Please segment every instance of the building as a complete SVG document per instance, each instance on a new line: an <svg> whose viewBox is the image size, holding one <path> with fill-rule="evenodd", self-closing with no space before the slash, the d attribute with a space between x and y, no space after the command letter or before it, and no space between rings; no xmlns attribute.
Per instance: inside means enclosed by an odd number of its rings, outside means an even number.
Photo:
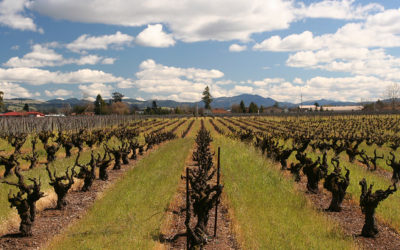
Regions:
<svg viewBox="0 0 400 250"><path fill-rule="evenodd" d="M0 117L45 117L44 113L33 111L30 112L9 112L1 114L0 113Z"/></svg>
<svg viewBox="0 0 400 250"><path fill-rule="evenodd" d="M212 114L229 114L230 112L224 109L220 108L214 108L216 109L212 109Z"/></svg>
<svg viewBox="0 0 400 250"><path fill-rule="evenodd" d="M354 106L320 106L316 107L315 105L301 105L300 104L299 109L307 111L320 111L322 107L323 112L324 111L329 111L344 112L359 111L363 110L364 107L360 105L358 106L352 105Z"/></svg>
<svg viewBox="0 0 400 250"><path fill-rule="evenodd" d="M362 106L323 106L323 110L326 111L344 111L358 111L363 110L364 107Z"/></svg>

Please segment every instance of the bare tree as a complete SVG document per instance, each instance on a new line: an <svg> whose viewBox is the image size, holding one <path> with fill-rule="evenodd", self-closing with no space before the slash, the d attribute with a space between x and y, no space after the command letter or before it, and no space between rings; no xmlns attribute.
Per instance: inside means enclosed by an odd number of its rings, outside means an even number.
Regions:
<svg viewBox="0 0 400 250"><path fill-rule="evenodd" d="M385 95L388 99L390 102L392 106L392 109L395 110L396 105L397 101L400 96L400 87L398 83L393 83L387 87L385 91Z"/></svg>

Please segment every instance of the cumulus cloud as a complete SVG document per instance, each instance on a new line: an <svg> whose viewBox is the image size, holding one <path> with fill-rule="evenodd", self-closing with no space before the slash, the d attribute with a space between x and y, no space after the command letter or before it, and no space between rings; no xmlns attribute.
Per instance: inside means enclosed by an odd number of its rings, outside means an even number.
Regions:
<svg viewBox="0 0 400 250"><path fill-rule="evenodd" d="M130 44L135 38L129 35L125 34L118 31L114 34L110 35L97 36L91 36L87 34L82 35L72 42L65 46L70 50L76 52L87 50L107 50L111 46L121 47L121 46Z"/></svg>
<svg viewBox="0 0 400 250"><path fill-rule="evenodd" d="M299 78L295 78L292 83L283 79L277 80L272 80L268 78L261 81L254 81L248 84L254 86L236 86L227 92L231 94L243 93L256 94L266 97L270 97L280 102L285 101L295 103L299 103L301 93L303 96L303 100L309 100L326 99L344 101L351 101L358 102L362 99L376 99L381 97L386 87L393 83L393 81L387 80L372 76L368 76L356 75L358 76L344 77L328 77L318 76L304 81ZM264 81L269 83L267 84L257 84Z"/></svg>
<svg viewBox="0 0 400 250"><path fill-rule="evenodd" d="M91 23L98 23L129 26L141 26L154 23L165 23L172 32L175 38L188 42L211 40L223 41L236 39L243 40L249 40L252 33L282 29L286 29L295 18L291 1L279 0L262 1L258 0L246 1L237 1L221 0L209 2L199 0L187 1L147 1L129 0L114 2L103 0L97 0L95 4L90 1L84 1L72 0L68 1L36 0L33 4L33 9L44 15L59 19Z"/></svg>
<svg viewBox="0 0 400 250"><path fill-rule="evenodd" d="M385 10L382 5L375 3L369 3L365 5L355 4L355 0L323 0L325 1L316 2L309 4L311 5L306 6L302 3L300 4L301 8L295 9L295 13L301 18L322 18L341 19L345 20L360 19L365 19L372 13Z"/></svg>
<svg viewBox="0 0 400 250"><path fill-rule="evenodd" d="M244 51L248 48L247 47L246 45L233 44L229 46L229 51L234 52L239 52Z"/></svg>
<svg viewBox="0 0 400 250"><path fill-rule="evenodd" d="M56 47L56 44L46 44L42 45L40 44L36 44L32 46L32 51L26 54L22 57L12 57L5 63L2 65L9 67L33 67L31 68L40 67L46 67L61 66L67 64L72 64L83 65L87 64L92 65L100 63L105 64L113 64L115 60L114 58L104 58L100 56L96 55L86 55L79 58L65 58L60 54L50 47Z"/></svg>
<svg viewBox="0 0 400 250"><path fill-rule="evenodd" d="M6 69L0 68L0 81L5 81L19 83L25 83L31 85L41 85L49 83L62 84L73 84L88 83L97 82L101 83L110 82L119 82L124 80L123 78L114 76L112 74L97 70L86 69L82 69L75 71L69 72L51 71L34 68L14 68Z"/></svg>
<svg viewBox="0 0 400 250"><path fill-rule="evenodd" d="M368 16L364 22L348 23L339 28L335 33L330 33L317 36L313 36L312 32L308 31L298 34L292 34L282 38L279 36L273 36L261 42L254 45L253 49L257 50L272 51L290 51L313 50L332 48L372 48L379 47L383 48L400 47L400 28L398 24L400 21L400 9L395 10L391 9L372 15Z"/></svg>
<svg viewBox="0 0 400 250"><path fill-rule="evenodd" d="M46 96L51 97L56 97L67 96L71 96L73 92L69 90L62 89L58 89L54 91L45 90L45 92Z"/></svg>
<svg viewBox="0 0 400 250"><path fill-rule="evenodd" d="M154 25L148 25L147 28L137 35L136 39L136 43L143 46L152 47L158 47L160 48L173 46L175 45L175 41L172 36L171 34L168 34L163 31L163 26L160 24L156 24Z"/></svg>
<svg viewBox="0 0 400 250"><path fill-rule="evenodd" d="M400 9L396 10L386 10L379 13L367 16L362 22L352 23L348 23L339 28L335 33L329 33L318 36L314 36L310 31L306 31L300 34L293 34L282 38L278 36L274 36L254 45L253 50L274 51L297 51L296 53L290 54L286 62L287 66L304 68L319 69L335 72L347 72L353 75L366 75L377 76L383 79L392 80L400 80L400 68L399 64L400 58L387 53L385 49L388 48L400 47L400 29L396 23L400 22Z"/></svg>
<svg viewBox="0 0 400 250"><path fill-rule="evenodd" d="M319 69L323 69L328 71L343 72L359 75L371 75L378 76L383 79L400 80L400 58L389 55L382 49L351 48L333 48L331 49L325 49L317 51L303 51L290 55L286 63L288 66L295 67Z"/></svg>
<svg viewBox="0 0 400 250"><path fill-rule="evenodd" d="M92 83L94 84L86 85L79 85L79 87L78 87L82 92L83 96L94 98L95 97L99 94L104 98L109 98L111 97L111 93L113 89L114 88L110 85L107 85L103 83Z"/></svg>
<svg viewBox="0 0 400 250"><path fill-rule="evenodd" d="M369 14L384 10L380 4L356 4L354 0L325 0L307 5L289 0L270 0L266 1L258 0L240 1L218 0L211 2L198 0L184 1L175 0L171 1L154 0L145 2L137 0L108 1L104 0L88 1L71 0L67 1L43 0L35 0L32 5L32 9L44 15L59 19L81 22L131 26L140 26L157 23L164 23L172 33L174 38L187 42L193 42L209 40L225 41L234 40L249 41L252 34L288 28L292 22L307 18L359 19L365 19Z"/></svg>
<svg viewBox="0 0 400 250"><path fill-rule="evenodd" d="M269 51L287 51L306 50L310 50L320 48L321 44L313 38L313 33L309 31L305 31L300 34L293 34L286 37L282 39L280 36L273 36L265 40L260 43L256 43L253 47L254 50Z"/></svg>
<svg viewBox="0 0 400 250"><path fill-rule="evenodd" d="M262 86L266 86L272 84L281 83L285 81L283 78L266 78L260 81L255 81L251 83L253 84L260 87Z"/></svg>
<svg viewBox="0 0 400 250"><path fill-rule="evenodd" d="M37 67L52 66L56 66L60 62L64 60L63 56L57 53L52 49L43 46L39 44L32 45L32 52L27 53L21 58L17 57L13 57L8 60L4 65L8 67Z"/></svg>
<svg viewBox="0 0 400 250"><path fill-rule="evenodd" d="M300 78L294 78L293 83L298 84L302 84L305 82Z"/></svg>
<svg viewBox="0 0 400 250"><path fill-rule="evenodd" d="M204 90L205 86L213 84L214 80L221 78L224 76L223 72L215 69L207 70L208 69L188 68L183 68L166 66L161 64L157 64L154 60L149 59L142 62L139 67L139 70L136 75L137 80L132 81L128 80L122 81L118 84L118 88L129 88L134 86L138 88L139 91L150 94L159 99L166 99L171 98L174 100L187 101L200 100L202 91Z"/></svg>
<svg viewBox="0 0 400 250"><path fill-rule="evenodd" d="M18 84L4 81L0 81L0 90L4 92L4 99L19 98L30 98L40 96L40 92L39 94L38 92L32 93L25 88Z"/></svg>
<svg viewBox="0 0 400 250"><path fill-rule="evenodd" d="M32 18L27 16L25 13L25 9L29 7L32 1L26 0L4 0L0 2L0 25L6 26L15 29L22 30L37 31L43 33L43 29L37 28Z"/></svg>
<svg viewBox="0 0 400 250"><path fill-rule="evenodd" d="M111 65L109 64L114 64L114 63L116 59L117 58L105 58L102 60L102 64L106 64Z"/></svg>

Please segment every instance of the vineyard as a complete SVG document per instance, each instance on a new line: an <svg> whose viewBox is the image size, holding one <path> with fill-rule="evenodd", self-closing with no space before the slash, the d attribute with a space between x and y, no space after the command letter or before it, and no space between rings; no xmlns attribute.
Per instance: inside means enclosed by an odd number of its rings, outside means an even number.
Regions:
<svg viewBox="0 0 400 250"><path fill-rule="evenodd" d="M337 115L333 116L260 116L181 118L139 118L132 116L98 116L87 118L52 118L48 120L29 118L1 119L0 160L0 248L5 249L220 249L400 249L400 193L396 190L400 175L400 127L398 115Z"/></svg>

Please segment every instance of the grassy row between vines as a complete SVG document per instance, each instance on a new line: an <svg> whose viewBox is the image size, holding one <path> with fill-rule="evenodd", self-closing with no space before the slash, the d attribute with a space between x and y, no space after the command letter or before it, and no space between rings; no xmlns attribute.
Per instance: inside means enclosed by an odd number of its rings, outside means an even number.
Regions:
<svg viewBox="0 0 400 250"><path fill-rule="evenodd" d="M15 187L0 183L0 233L5 233L8 227L7 222L11 216L16 217L16 209L10 207L7 197L10 190L13 190L14 194L18 189ZM29 183L28 178L36 178L41 180L41 184L42 190L48 194L54 193L53 188L49 184L49 178L44 165L41 165L31 170L22 172L25 178ZM50 165L50 168L57 171L58 175L63 174L68 167L73 167L75 160L76 154L69 158L64 157L65 153L59 153L55 162ZM90 150L86 150L82 152L80 159L80 163L86 163L90 161ZM116 139L113 139L108 142L108 146L112 147L119 144ZM186 123L185 122L176 132L179 137L184 128ZM7 181L16 182L17 180L16 176L11 176L6 178ZM103 153L104 151L102 147L93 148L95 153L99 152ZM39 203L48 203L48 199L44 198L40 199ZM165 129L169 129L172 127L168 127ZM27 143L31 143L28 140ZM47 204L43 205L47 207Z"/></svg>
<svg viewBox="0 0 400 250"><path fill-rule="evenodd" d="M342 152L340 155L340 160L342 168L347 167L350 171L350 184L347 190L347 192L356 203L358 203L361 192L361 188L358 182L364 178L365 178L368 184L374 184L374 190L381 189L386 190L391 183L391 180L378 174L374 172L369 171L365 168L355 163L350 163L346 154ZM396 192L384 201L379 205L376 211L377 217L389 224L400 233L400 214L397 212L400 207L400 192ZM307 151L309 157L310 157L314 160L316 160L318 156L323 156L319 151L313 152L309 149ZM331 149L328 153L328 163L334 154ZM289 159L289 163L295 161L295 153L293 153ZM333 167L331 165L328 171L333 171Z"/></svg>
<svg viewBox="0 0 400 250"><path fill-rule="evenodd" d="M338 225L315 210L310 205L304 195L296 191L292 182L283 176L279 170L272 166L275 164L267 159L251 146L236 140L230 139L213 132L213 148L221 147L221 169L224 186L224 190L233 213L236 226L239 227L239 242L243 249L356 249L352 239L344 236ZM208 129L212 130L208 123Z"/></svg>
<svg viewBox="0 0 400 250"><path fill-rule="evenodd" d="M152 249L157 243L160 227L170 202L177 189L187 156L194 142L193 137L199 127L199 121L192 126L192 132L184 139L178 139L167 143L140 160L135 167L127 172L122 179L104 193L101 199L97 200L92 207L83 218L69 228L62 234L58 236L49 244L48 249Z"/></svg>

